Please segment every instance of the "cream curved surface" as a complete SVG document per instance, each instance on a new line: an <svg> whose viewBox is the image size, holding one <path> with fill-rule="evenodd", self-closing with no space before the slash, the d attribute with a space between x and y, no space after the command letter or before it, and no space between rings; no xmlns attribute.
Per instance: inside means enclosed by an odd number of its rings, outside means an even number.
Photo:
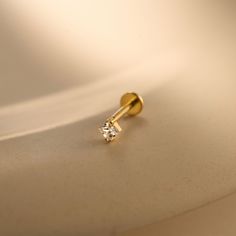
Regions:
<svg viewBox="0 0 236 236"><path fill-rule="evenodd" d="M211 1L196 1L191 3L183 0L169 1L92 1L17 1L9 0L0 2L2 15L0 69L1 80L0 97L0 235L110 235L118 234L137 235L174 235L170 228L187 235L197 235L188 231L182 231L189 221L184 212L192 212L190 216L200 222L201 214L213 217L209 227L215 222L222 223L222 218L214 219L217 210L228 209L235 203L236 171L236 116L235 27L234 4L216 1L213 8ZM119 139L110 145L105 145L96 129L116 107L122 94L133 90L144 96L145 109L139 117L122 121L124 131ZM198 235L208 235L212 232L205 223L203 228L198 227ZM231 231L221 227L221 235L234 235L236 228L231 225ZM195 209L210 203L210 207L200 213ZM230 223L235 215L232 206L228 216ZM222 203L219 199L232 194Z"/></svg>

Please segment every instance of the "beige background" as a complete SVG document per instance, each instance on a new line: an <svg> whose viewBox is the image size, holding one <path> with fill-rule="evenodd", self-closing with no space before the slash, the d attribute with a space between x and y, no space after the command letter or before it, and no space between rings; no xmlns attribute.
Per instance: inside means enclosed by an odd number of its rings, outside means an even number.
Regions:
<svg viewBox="0 0 236 236"><path fill-rule="evenodd" d="M236 153L236 121L235 41L235 27L234 4L229 1L127 1L31 1L1 1L0 80L0 234L6 235L131 235L216 235L235 235L236 229L232 222L235 217ZM110 145L105 145L96 129L117 106L122 93L134 90L144 96L145 108L140 117L124 119L121 123L124 130L119 139Z"/></svg>

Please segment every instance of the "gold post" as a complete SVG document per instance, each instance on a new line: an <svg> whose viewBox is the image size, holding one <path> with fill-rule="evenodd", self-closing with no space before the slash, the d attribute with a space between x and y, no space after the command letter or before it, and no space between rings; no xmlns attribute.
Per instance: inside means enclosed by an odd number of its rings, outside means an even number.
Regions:
<svg viewBox="0 0 236 236"><path fill-rule="evenodd" d="M119 124L118 125L118 120L127 114L127 115L134 116L138 114L142 111L143 105L143 100L138 94L134 93L125 93L121 98L120 103L120 107L112 116L108 118L103 126L99 129L100 131L103 135L106 141L109 142L115 139L118 133L122 130Z"/></svg>
<svg viewBox="0 0 236 236"><path fill-rule="evenodd" d="M142 98L136 94L134 93L128 93L124 95L123 96L121 99L121 107L107 120L109 121L113 124L115 123L126 114L131 115L136 115L142 110L143 102Z"/></svg>
<svg viewBox="0 0 236 236"><path fill-rule="evenodd" d="M113 123L113 124L126 114L131 108L131 104L128 104L124 106L121 106L119 110L114 113L111 117L110 119L109 117L110 122Z"/></svg>

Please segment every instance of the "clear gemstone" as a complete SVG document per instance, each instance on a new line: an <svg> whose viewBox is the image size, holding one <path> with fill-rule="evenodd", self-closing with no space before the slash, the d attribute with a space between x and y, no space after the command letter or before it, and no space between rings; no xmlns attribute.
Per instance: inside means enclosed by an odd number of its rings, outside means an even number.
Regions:
<svg viewBox="0 0 236 236"><path fill-rule="evenodd" d="M117 135L119 132L119 131L112 123L108 122L106 122L103 126L99 128L99 130L102 134L107 142L109 142L115 139Z"/></svg>

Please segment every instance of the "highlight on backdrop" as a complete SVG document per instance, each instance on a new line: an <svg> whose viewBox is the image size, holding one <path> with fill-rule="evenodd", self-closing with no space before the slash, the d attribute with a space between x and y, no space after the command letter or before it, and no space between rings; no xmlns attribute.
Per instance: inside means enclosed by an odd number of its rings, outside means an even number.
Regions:
<svg viewBox="0 0 236 236"><path fill-rule="evenodd" d="M186 236L203 235L228 236L235 235L236 199L235 191L236 183L236 92L236 57L236 26L235 3L231 1L143 0L85 0L72 1L68 0L53 1L1 0L0 5L0 199L0 235L9 236L37 235L145 236L159 235L168 236L177 235Z"/></svg>

